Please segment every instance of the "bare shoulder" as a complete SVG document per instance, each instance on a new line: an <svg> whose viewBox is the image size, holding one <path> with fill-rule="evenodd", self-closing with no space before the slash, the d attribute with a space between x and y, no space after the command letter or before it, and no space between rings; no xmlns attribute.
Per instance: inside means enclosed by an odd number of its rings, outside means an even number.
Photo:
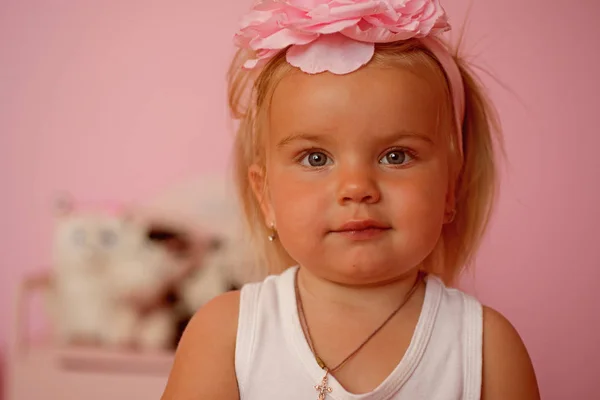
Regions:
<svg viewBox="0 0 600 400"><path fill-rule="evenodd" d="M515 328L502 314L492 308L483 307L483 374L482 399L487 400L505 399L518 400L539 400L540 396L537 381L530 357L522 340Z"/></svg>
<svg viewBox="0 0 600 400"><path fill-rule="evenodd" d="M188 325L182 337L177 349L173 365L162 400L214 399L219 400L230 400L239 399L239 395L235 371L235 344L237 332L240 296L240 291L233 291L217 297L208 303L197 312Z"/></svg>

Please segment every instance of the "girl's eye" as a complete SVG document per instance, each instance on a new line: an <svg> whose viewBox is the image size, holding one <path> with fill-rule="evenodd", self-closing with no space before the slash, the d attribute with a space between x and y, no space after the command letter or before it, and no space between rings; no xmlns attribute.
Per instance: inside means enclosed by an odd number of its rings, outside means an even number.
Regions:
<svg viewBox="0 0 600 400"><path fill-rule="evenodd" d="M321 152L311 152L302 159L301 164L305 166L316 167L321 167L326 165L330 162L329 157L325 154Z"/></svg>
<svg viewBox="0 0 600 400"><path fill-rule="evenodd" d="M379 161L383 164L402 165L412 160L411 155L407 151L401 150L394 150L389 152Z"/></svg>

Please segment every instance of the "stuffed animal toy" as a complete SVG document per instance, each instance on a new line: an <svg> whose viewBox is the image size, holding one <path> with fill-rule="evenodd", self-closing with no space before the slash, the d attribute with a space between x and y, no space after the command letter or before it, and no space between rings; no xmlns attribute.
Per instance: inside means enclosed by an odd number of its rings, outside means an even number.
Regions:
<svg viewBox="0 0 600 400"><path fill-rule="evenodd" d="M181 182L133 208L131 217L144 225L174 232L187 239L191 247L203 250L190 252L190 260L193 264L189 274L172 287L171 295L178 312L178 336L191 317L200 307L213 298L229 290L236 289L248 282L260 279L265 275L255 264L249 251L236 198L229 180L222 176L203 176Z"/></svg>
<svg viewBox="0 0 600 400"><path fill-rule="evenodd" d="M122 258L122 254L126 252L133 238L126 236L123 219L119 216L117 210L110 208L83 209L75 211L71 202L67 199L60 199L57 205L57 220L55 226L53 246L53 260L52 287L48 298L57 340L64 344L99 344L105 341L107 324L112 314L112 293L108 271L111 264Z"/></svg>
<svg viewBox="0 0 600 400"><path fill-rule="evenodd" d="M189 257L182 257L181 248L186 247L178 237L154 237L149 227L130 218L127 213L117 209L94 208L90 209L74 208L71 202L61 201L54 239L54 262L50 303L58 340L66 344L94 344L115 347L138 347L145 350L156 350L170 348L176 335L173 309L165 299L171 287L185 277L191 267Z"/></svg>
<svg viewBox="0 0 600 400"><path fill-rule="evenodd" d="M127 253L123 253L122 257L109 265L108 274L111 286L113 306L112 325L107 331L107 344L114 346L132 346L147 350L170 349L175 336L174 311L169 303L165 301L170 287L184 276L188 268L188 260L181 258L159 242L151 239L148 235L148 228L127 219L125 226L126 233L140 239L138 244L131 247Z"/></svg>

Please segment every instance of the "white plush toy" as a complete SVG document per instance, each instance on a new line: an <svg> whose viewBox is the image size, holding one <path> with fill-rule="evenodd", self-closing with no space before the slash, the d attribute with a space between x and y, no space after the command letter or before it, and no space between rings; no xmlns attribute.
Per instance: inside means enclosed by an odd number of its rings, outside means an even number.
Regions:
<svg viewBox="0 0 600 400"><path fill-rule="evenodd" d="M109 265L121 258L132 238L125 237L122 218L112 210L82 210L74 211L70 202L62 199L58 208L58 216L55 226L53 249L53 285L49 299L57 339L64 344L80 343L91 344L104 342L106 325L112 314L112 306L113 302L109 276Z"/></svg>
<svg viewBox="0 0 600 400"><path fill-rule="evenodd" d="M172 312L162 300L169 285L183 278L190 266L167 248L148 238L147 227L132 220L119 211L95 208L86 210L80 209L75 210L71 204L62 201L54 235L53 262L54 266L50 302L58 340L66 344L80 343L113 346L136 346L145 349L162 349L170 347L175 331Z"/></svg>

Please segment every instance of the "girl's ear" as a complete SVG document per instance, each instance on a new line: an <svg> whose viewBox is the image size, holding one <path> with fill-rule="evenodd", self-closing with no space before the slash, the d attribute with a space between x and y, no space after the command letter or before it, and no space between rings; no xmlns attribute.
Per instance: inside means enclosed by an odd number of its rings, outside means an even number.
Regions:
<svg viewBox="0 0 600 400"><path fill-rule="evenodd" d="M444 222L447 223L452 223L456 215L456 182L450 182L448 186L448 190L446 196L445 212L444 217L445 215Z"/></svg>
<svg viewBox="0 0 600 400"><path fill-rule="evenodd" d="M261 208L266 226L270 226L275 225L275 221L274 214L270 198L268 194L266 175L264 168L254 164L249 167L248 174L249 180L254 194Z"/></svg>

